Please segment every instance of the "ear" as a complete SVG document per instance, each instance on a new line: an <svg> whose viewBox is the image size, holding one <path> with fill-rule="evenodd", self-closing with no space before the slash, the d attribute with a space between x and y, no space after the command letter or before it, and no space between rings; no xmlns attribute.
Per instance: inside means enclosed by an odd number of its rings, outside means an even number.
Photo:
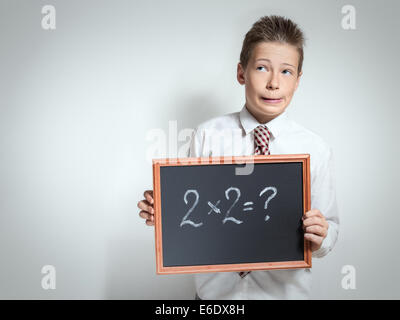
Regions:
<svg viewBox="0 0 400 320"><path fill-rule="evenodd" d="M245 84L245 79L244 74L245 72L240 62L239 62L237 66L237 79L238 81L241 85Z"/></svg>
<svg viewBox="0 0 400 320"><path fill-rule="evenodd" d="M298 75L296 82L295 89L296 91L299 84L300 80L300 79L303 73L302 70Z"/></svg>

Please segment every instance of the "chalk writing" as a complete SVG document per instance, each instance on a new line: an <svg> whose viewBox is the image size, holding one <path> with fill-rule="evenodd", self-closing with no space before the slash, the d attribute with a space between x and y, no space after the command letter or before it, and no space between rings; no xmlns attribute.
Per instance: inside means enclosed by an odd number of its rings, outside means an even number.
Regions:
<svg viewBox="0 0 400 320"><path fill-rule="evenodd" d="M231 216L232 209L236 206L241 196L241 193L239 188L231 186L225 190L225 198L228 200L234 200L226 212L225 216L222 222L224 224L229 221L239 225L243 223L243 221ZM183 227L185 225L190 225L197 228L203 225L203 222L196 223L188 218L198 204L200 196L197 190L193 189L188 189L185 193L183 199L186 205L188 202L188 194L195 194L194 202L186 213L181 222L179 227ZM261 190L259 194L260 198L269 191L273 192L265 199L264 208L267 211L269 202L274 198L275 198L278 192L276 187L272 186L268 186ZM210 215L211 213L222 214L221 210L218 206L222 200L217 200L214 205L211 201L207 201L207 205L211 208L207 214ZM254 203L252 201L248 201L243 203L243 211L254 211L253 207ZM270 216L267 214L264 219L266 221L270 220ZM233 197L229 196L233 194Z"/></svg>
<svg viewBox="0 0 400 320"><path fill-rule="evenodd" d="M277 189L275 187L269 186L271 187L267 187L262 190L259 195L260 197L266 192L269 190L272 190L273 192L267 199L265 202L264 209L266 209L268 208L268 204L270 200L271 200L275 197L277 193ZM265 221L269 220L269 216L267 215L266 214Z"/></svg>
<svg viewBox="0 0 400 320"><path fill-rule="evenodd" d="M191 189L187 190L184 196L185 205L186 204L188 203L187 196L190 192L191 193L195 194L196 198L194 203L192 207L191 207L183 218L181 223L180 225L181 227L186 224L187 224L191 225L195 227L199 227L204 224L202 223L195 223L192 221L187 219L198 203L199 199L199 195L197 190L194 190Z"/></svg>

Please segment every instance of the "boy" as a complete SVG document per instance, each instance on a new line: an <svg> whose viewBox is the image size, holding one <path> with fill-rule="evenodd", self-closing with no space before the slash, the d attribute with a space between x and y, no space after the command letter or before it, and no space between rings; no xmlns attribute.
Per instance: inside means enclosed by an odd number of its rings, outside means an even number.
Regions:
<svg viewBox="0 0 400 320"><path fill-rule="evenodd" d="M310 241L313 257L323 257L332 249L337 239L339 223L334 187L332 153L330 148L320 137L289 119L285 112L299 83L302 71L304 37L302 31L291 20L277 16L267 16L259 19L248 32L245 37L237 69L237 81L245 87L246 102L241 111L212 119L200 124L192 137L189 156L193 157L208 156L226 156L226 150L230 150L232 155L310 153L311 190L311 210L306 213L303 218L304 238ZM195 279L198 298L203 299L297 299L308 298L311 286L311 269L306 269L285 270L254 271L247 273L228 272L196 274ZM144 193L145 200L139 201L138 206L141 210L139 215L146 220L146 225L154 225L153 193L150 189ZM224 145L223 151L209 143L211 139L211 132L226 130L241 130L241 134ZM237 150L237 145L242 145L241 149Z"/></svg>

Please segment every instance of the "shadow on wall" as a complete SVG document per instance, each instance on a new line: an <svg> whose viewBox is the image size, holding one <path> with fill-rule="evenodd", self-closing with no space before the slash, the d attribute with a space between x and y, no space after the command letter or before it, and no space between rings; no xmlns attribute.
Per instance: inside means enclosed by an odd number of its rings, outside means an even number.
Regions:
<svg viewBox="0 0 400 320"><path fill-rule="evenodd" d="M211 92L200 93L200 92L195 95L185 95L181 93L177 95L176 99L171 103L166 106L170 113L167 121L177 120L178 130L186 128L196 128L201 123L214 117L222 115L226 113L222 107L223 106L222 101L219 101L215 94Z"/></svg>

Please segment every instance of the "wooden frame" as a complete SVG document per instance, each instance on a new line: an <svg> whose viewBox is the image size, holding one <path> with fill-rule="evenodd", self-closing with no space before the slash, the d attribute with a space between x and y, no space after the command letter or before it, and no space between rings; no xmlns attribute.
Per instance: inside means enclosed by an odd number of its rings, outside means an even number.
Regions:
<svg viewBox="0 0 400 320"><path fill-rule="evenodd" d="M164 159L153 159L153 181L154 199L155 221L156 273L159 274L195 273L206 272L232 272L256 270L290 269L299 268L312 268L312 255L310 242L304 239L304 260L296 261L286 261L238 264L205 265L189 266L182 266L166 267L163 265L162 234L160 174L160 168L164 166L189 165L214 165L256 163L276 163L301 162L303 170L303 214L310 210L311 205L310 186L310 154L290 154L286 155L265 155L243 156L221 157L186 158Z"/></svg>

